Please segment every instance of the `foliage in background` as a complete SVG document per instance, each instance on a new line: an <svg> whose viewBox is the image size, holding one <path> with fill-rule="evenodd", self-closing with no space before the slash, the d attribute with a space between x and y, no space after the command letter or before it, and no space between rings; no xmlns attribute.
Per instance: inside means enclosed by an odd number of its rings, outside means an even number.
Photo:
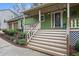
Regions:
<svg viewBox="0 0 79 59"><path fill-rule="evenodd" d="M15 29L6 29L2 31L4 32L4 33L11 36L15 36L15 33L16 35L18 31Z"/></svg>
<svg viewBox="0 0 79 59"><path fill-rule="evenodd" d="M7 30L3 30L4 33L10 36L12 36L16 38L17 36L18 35L17 41L16 39L15 41L16 43L20 45L25 45L26 43L25 37L26 33L23 32L15 29L9 29ZM14 40L13 38L12 42Z"/></svg>

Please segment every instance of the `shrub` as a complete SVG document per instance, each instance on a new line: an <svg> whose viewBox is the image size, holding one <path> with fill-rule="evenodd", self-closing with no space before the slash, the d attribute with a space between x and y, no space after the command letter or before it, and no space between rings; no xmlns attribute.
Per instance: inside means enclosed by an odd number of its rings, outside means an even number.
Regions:
<svg viewBox="0 0 79 59"><path fill-rule="evenodd" d="M25 38L26 33L22 32L18 32L19 36L19 39L21 39Z"/></svg>
<svg viewBox="0 0 79 59"><path fill-rule="evenodd" d="M76 50L79 51L79 39L78 39L75 46Z"/></svg>
<svg viewBox="0 0 79 59"><path fill-rule="evenodd" d="M8 32L8 33L10 36L14 36L18 31L14 29L10 29Z"/></svg>
<svg viewBox="0 0 79 59"><path fill-rule="evenodd" d="M24 39L19 39L15 42L20 45L25 45L26 44L26 40Z"/></svg>
<svg viewBox="0 0 79 59"><path fill-rule="evenodd" d="M6 34L8 34L8 30L6 29L5 29L2 31Z"/></svg>
<svg viewBox="0 0 79 59"><path fill-rule="evenodd" d="M4 33L8 35L13 36L18 32L16 29L10 29L8 30L3 30Z"/></svg>

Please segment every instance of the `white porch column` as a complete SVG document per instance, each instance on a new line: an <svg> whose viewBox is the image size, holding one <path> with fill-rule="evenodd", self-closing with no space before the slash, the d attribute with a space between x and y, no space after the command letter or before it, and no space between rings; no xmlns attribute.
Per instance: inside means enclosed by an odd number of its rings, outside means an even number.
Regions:
<svg viewBox="0 0 79 59"><path fill-rule="evenodd" d="M71 4L67 3L67 51L69 56L70 54L70 47L71 49L70 44L70 34L69 36L70 28L70 23L69 25L70 21L69 22L70 18L70 5Z"/></svg>
<svg viewBox="0 0 79 59"><path fill-rule="evenodd" d="M52 22L52 11L51 13L51 29L53 25Z"/></svg>
<svg viewBox="0 0 79 59"><path fill-rule="evenodd" d="M69 19L70 21L70 5L71 4L67 3L67 34L69 35L70 26L69 21L70 23Z"/></svg>
<svg viewBox="0 0 79 59"><path fill-rule="evenodd" d="M39 10L39 24L41 30L41 10Z"/></svg>
<svg viewBox="0 0 79 59"><path fill-rule="evenodd" d="M61 28L63 28L63 11L61 11Z"/></svg>

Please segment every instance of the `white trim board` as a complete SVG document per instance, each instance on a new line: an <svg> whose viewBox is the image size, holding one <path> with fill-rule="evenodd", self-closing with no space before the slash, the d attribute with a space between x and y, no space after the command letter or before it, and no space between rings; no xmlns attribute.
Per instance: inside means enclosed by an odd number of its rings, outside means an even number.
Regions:
<svg viewBox="0 0 79 59"><path fill-rule="evenodd" d="M55 13L56 13L60 12L61 14L61 29L63 26L63 10L58 11L52 12L51 11L51 28L55 28ZM52 19L52 14L54 14L54 19L53 17ZM54 22L54 26L52 23L53 22ZM53 19L53 21L52 20Z"/></svg>

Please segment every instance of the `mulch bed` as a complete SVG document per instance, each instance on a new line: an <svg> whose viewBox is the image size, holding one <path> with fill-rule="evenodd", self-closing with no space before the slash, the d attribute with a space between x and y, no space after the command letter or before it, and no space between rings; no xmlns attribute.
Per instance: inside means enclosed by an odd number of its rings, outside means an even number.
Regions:
<svg viewBox="0 0 79 59"><path fill-rule="evenodd" d="M9 43L15 46L24 48L28 47L24 45L22 46L15 43L10 40L9 39L6 35L7 34L1 34L0 32L0 37Z"/></svg>

